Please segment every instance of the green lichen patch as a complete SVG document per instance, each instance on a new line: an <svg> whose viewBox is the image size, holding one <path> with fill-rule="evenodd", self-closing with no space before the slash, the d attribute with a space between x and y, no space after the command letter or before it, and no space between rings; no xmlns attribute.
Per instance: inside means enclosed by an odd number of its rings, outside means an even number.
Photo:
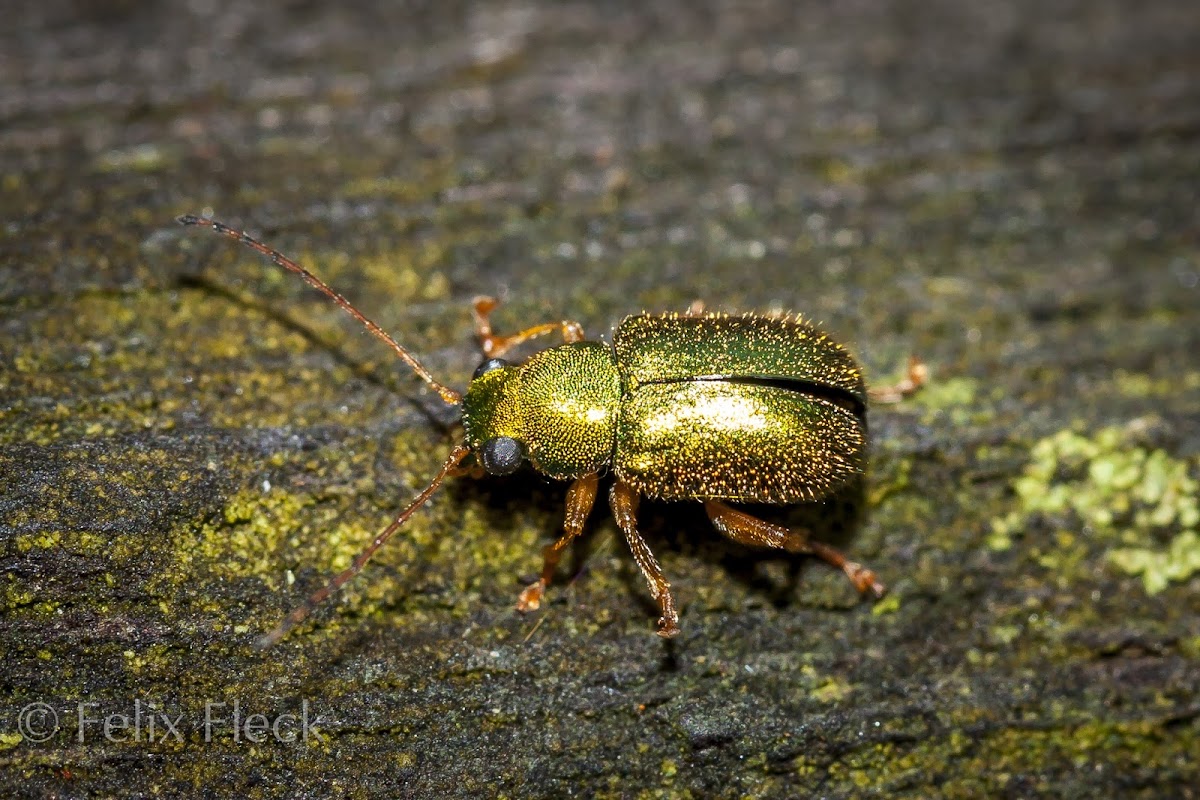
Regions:
<svg viewBox="0 0 1200 800"><path fill-rule="evenodd" d="M1120 569L1130 574L1141 575L1147 592L1153 594L1160 592L1172 581L1183 581L1200 571L1200 535L1192 529L1181 533L1173 538L1165 550L1149 548L1117 548L1110 553L1110 560Z"/></svg>
<svg viewBox="0 0 1200 800"><path fill-rule="evenodd" d="M342 544L370 537L353 499L369 496L374 488L368 470L376 451L373 443L348 437L334 445L311 452L278 453L261 465L282 477L276 485L268 477L235 493L226 503L219 516L202 524L196 533L189 532L184 538L198 542L197 546L179 550L181 560L198 559L222 577L281 575L280 553L287 548L311 557L329 557L329 548L340 551ZM298 478L281 479L300 470Z"/></svg>
<svg viewBox="0 0 1200 800"><path fill-rule="evenodd" d="M1122 722L1099 720L1046 728L1036 724L988 728L988 723L965 723L986 731L971 734L955 729L944 735L927 736L910 748L887 741L862 746L833 763L823 763L824 759L802 754L793 761L793 768L800 777L825 774L839 785L852 786L872 796L888 796L901 787L938 785L938 797L967 798L1013 794L1038 796L1055 795L1073 769L1088 770L1098 782L1112 786L1119 775L1149 774L1186 757L1182 737L1164 737L1154 722L1140 721Z"/></svg>
<svg viewBox="0 0 1200 800"><path fill-rule="evenodd" d="M1117 388L1123 395L1141 398L1163 396L1177 396L1181 393L1200 389L1200 371L1188 371L1156 377L1142 373L1119 369L1114 371L1113 378Z"/></svg>
<svg viewBox="0 0 1200 800"><path fill-rule="evenodd" d="M854 689L853 685L832 676L824 679L811 691L811 697L818 702L825 704L836 704L845 701L852 693Z"/></svg>
<svg viewBox="0 0 1200 800"><path fill-rule="evenodd" d="M989 543L993 550L1007 550L1035 514L1054 522L1057 528L1048 548L1037 548L1036 556L1043 567L1069 573L1086 558L1088 540L1123 545L1109 551L1110 562L1129 574L1141 574L1148 593L1162 591L1171 581L1183 581L1200 570L1200 540L1196 529L1200 522L1200 481L1193 477L1198 467L1194 460L1177 459L1161 449L1152 449L1136 442L1145 421L1136 421L1128 427L1106 427L1090 437L1068 428L1038 442L1032 449L1030 461L1012 486L1021 507L993 520ZM1173 537L1165 550L1155 543L1166 537Z"/></svg>
<svg viewBox="0 0 1200 800"><path fill-rule="evenodd" d="M188 594L206 594L198 586L234 586L245 580L279 594L276 602L281 606L263 614L276 615L293 607L330 577L347 567L425 484L441 459L431 458L428 438L400 436L375 442L348 437L332 446L270 459L270 479L256 479L228 498L219 513L199 523L187 522L169 537L173 547L164 569L152 579L152 591L175 602L179 586L188 586ZM367 568L339 594L354 614L375 615L390 610L389 623L412 629L429 622L431 608L465 615L479 606L482 587L498 584L516 587L513 576L536 572L541 534L555 527L534 513L517 515L522 524L495 530L496 514L486 514L478 496L471 498L473 483L451 481L392 537ZM263 618L246 618L245 610L216 595L202 611L226 619L233 633L261 632ZM339 625L328 615L319 627L302 635L335 635ZM377 484L396 485L386 491ZM394 607L402 599L402 612Z"/></svg>
<svg viewBox="0 0 1200 800"><path fill-rule="evenodd" d="M351 301L373 316L378 316L379 301L385 298L388 304L441 301L450 298L450 285L448 279L439 269L447 260L446 245L435 239L389 249L352 253L340 249L316 251L301 250L288 255L342 289L349 283L360 284ZM298 284L290 274L273 270L271 284ZM244 258L251 259L255 254L248 254Z"/></svg>
<svg viewBox="0 0 1200 800"><path fill-rule="evenodd" d="M975 402L979 389L979 381L965 377L948 377L944 379L931 379L914 396L912 402L930 409L945 410L966 409Z"/></svg>
<svg viewBox="0 0 1200 800"><path fill-rule="evenodd" d="M939 377L933 374L912 398L906 400L904 405L922 409L926 422L941 427L964 428L974 425L985 425L989 423L994 412L980 400L981 390L981 381L967 377ZM900 376L896 375L890 382L898 380Z"/></svg>
<svg viewBox="0 0 1200 800"><path fill-rule="evenodd" d="M873 616L880 616L897 613L900 609L902 604L899 595L893 593L888 595L882 600L876 603L872 607L871 612Z"/></svg>
<svg viewBox="0 0 1200 800"><path fill-rule="evenodd" d="M868 494L867 502L870 507L877 508L887 499L893 495L900 494L910 486L913 458L904 457L894 461L886 462L886 468L881 468L878 458L872 469L872 486Z"/></svg>
<svg viewBox="0 0 1200 800"><path fill-rule="evenodd" d="M284 543L297 537L306 527L303 517L304 510L315 504L312 495L277 489L262 490L242 489L230 500L219 520L202 524L199 534L200 548L180 550L181 566L185 567L192 557L202 558L208 568L215 573L230 577L277 575L283 572L277 556ZM329 539L335 538L336 534L330 532Z"/></svg>

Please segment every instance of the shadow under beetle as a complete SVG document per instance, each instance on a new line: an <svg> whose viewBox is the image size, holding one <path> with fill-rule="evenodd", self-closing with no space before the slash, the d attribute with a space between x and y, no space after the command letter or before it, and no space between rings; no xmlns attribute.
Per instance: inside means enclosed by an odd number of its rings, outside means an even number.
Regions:
<svg viewBox="0 0 1200 800"><path fill-rule="evenodd" d="M610 508L661 611L657 633L665 638L678 634L678 616L670 585L636 526L639 498L700 501L718 531L741 544L812 554L841 569L859 592L883 596L885 589L874 573L831 547L808 539L808 534L759 519L726 503L791 504L821 500L865 469L867 399L894 403L921 386L927 373L921 361L911 359L907 378L893 387L866 391L861 369L844 347L814 326L797 318L691 313L627 316L613 331L612 344L585 340L581 325L571 321L544 323L508 336L496 335L488 321L497 301L483 296L474 301L475 330L486 358L475 371L465 395L441 384L401 345L310 271L246 234L212 219L182 216L179 223L207 227L261 253L325 294L381 339L448 404L461 406L464 442L454 447L433 480L350 564L258 641L262 648L274 644L355 575L408 518L430 498L447 476L512 473L525 463L552 479L569 481L562 536L545 548L541 577L521 592L516 607L522 611L537 610L565 547L580 533L596 498L601 471L616 476L609 493ZM512 347L558 331L565 343L536 353L519 365L501 358Z"/></svg>

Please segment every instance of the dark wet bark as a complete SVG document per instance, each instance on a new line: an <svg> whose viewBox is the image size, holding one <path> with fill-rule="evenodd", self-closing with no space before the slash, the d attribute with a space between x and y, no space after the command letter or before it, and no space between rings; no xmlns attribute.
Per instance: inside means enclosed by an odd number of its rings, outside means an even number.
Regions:
<svg viewBox="0 0 1200 800"><path fill-rule="evenodd" d="M930 796L1192 797L1200 780L1200 658L1196 481L1200 479L1200 18L1192 1L1162 2L616 4L338 5L30 4L0 29L0 781L21 795L394 796ZM312 291L227 240L174 225L174 215L206 210L253 231L323 275L453 385L463 387L480 358L470 335L470 298L500 293L499 330L570 317L598 337L627 312L688 308L801 312L853 347L877 383L899 376L910 351L932 366L929 391L903 405L871 409L872 474L835 503L784 516L874 567L892 593L872 608L836 572L810 559L762 555L720 540L698 506L643 503L640 525L677 593L682 634L668 643L653 634L657 613L610 518L599 510L536 614L513 610L561 521L564 487L530 476L452 483L340 596L275 649L259 655L249 645L355 553L425 484L455 441L454 416L378 344ZM286 737L315 722L307 744L262 735L256 713Z"/></svg>

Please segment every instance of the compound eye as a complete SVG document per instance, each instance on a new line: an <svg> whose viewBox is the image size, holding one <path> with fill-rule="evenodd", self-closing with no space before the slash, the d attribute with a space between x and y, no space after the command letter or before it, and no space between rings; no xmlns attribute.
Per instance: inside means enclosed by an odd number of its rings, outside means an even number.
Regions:
<svg viewBox="0 0 1200 800"><path fill-rule="evenodd" d="M495 437L483 443L480 449L480 460L485 471L492 475L505 475L510 474L518 469L524 459L524 454L522 446L517 440L509 437Z"/></svg>
<svg viewBox="0 0 1200 800"><path fill-rule="evenodd" d="M506 367L510 366L509 362L503 359L497 358L490 358L480 364L473 373L473 379L476 379L489 372Z"/></svg>

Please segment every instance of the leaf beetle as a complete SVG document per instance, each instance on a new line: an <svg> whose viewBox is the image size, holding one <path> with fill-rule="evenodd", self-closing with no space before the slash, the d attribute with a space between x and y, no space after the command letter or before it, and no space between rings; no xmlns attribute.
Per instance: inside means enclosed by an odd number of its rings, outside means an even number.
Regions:
<svg viewBox="0 0 1200 800"><path fill-rule="evenodd" d="M326 295L386 343L445 403L460 406L465 438L453 448L430 484L344 569L257 642L262 648L276 643L317 606L360 572L369 559L435 492L448 476L508 475L526 464L550 478L569 482L562 535L544 549L541 576L521 592L516 607L523 612L538 609L565 547L580 534L596 499L602 472L614 475L608 498L611 511L661 612L657 634L670 638L679 632L677 612L669 581L636 526L639 498L701 502L715 529L738 543L815 555L843 571L858 591L881 597L886 591L874 572L801 531L768 522L729 505L743 503L786 505L823 499L866 468L866 400L895 402L918 389L927 377L924 363L911 358L906 378L895 386L867 391L860 367L844 347L815 326L796 317L708 314L697 308L684 314L643 314L626 317L614 329L611 344L586 340L580 324L570 321L544 323L507 336L495 334L488 319L497 301L483 296L473 302L475 328L484 356L464 394L439 383L413 355L313 273L247 234L213 219L188 215L177 218L182 225L206 227L250 247ZM502 358L514 346L556 332L564 341L515 364Z"/></svg>

